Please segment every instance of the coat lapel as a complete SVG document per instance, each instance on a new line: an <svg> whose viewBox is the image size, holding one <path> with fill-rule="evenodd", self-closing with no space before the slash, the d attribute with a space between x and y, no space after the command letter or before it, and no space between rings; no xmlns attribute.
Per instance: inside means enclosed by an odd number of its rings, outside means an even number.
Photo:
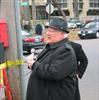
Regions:
<svg viewBox="0 0 99 100"><path fill-rule="evenodd" d="M38 60L44 57L45 57L50 53L51 49L50 48L46 48L38 55L37 60Z"/></svg>

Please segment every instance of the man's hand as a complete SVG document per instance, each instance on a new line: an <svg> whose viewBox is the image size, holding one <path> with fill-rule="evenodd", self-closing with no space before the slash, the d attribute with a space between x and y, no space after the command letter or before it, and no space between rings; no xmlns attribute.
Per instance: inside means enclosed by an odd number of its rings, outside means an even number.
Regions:
<svg viewBox="0 0 99 100"><path fill-rule="evenodd" d="M32 69L32 65L36 62L35 61L33 54L32 54L28 56L27 59L27 64L29 69Z"/></svg>
<svg viewBox="0 0 99 100"><path fill-rule="evenodd" d="M79 75L77 74L76 73L77 79L79 79Z"/></svg>

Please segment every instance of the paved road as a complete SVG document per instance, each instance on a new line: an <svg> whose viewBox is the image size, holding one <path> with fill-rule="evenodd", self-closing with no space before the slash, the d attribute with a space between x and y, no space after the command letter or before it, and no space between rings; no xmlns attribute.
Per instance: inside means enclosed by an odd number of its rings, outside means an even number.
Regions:
<svg viewBox="0 0 99 100"><path fill-rule="evenodd" d="M85 74L84 74L83 78L79 81L80 89L81 96L82 100L99 100L99 39L92 39L88 40L79 40L75 42L77 42L81 44L82 44L83 48L85 51L88 57L89 61L88 67ZM26 65L23 65L22 68L23 69L22 72L22 85L23 91L22 89L23 93L23 100L25 100L26 87L27 85L29 74L26 74L30 72L31 71L27 69Z"/></svg>

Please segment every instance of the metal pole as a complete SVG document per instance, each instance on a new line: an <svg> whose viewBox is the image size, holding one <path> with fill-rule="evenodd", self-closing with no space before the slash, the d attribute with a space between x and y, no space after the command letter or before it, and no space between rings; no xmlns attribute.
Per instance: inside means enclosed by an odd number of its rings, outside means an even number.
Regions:
<svg viewBox="0 0 99 100"><path fill-rule="evenodd" d="M47 2L49 6L49 11L48 16L49 22L50 24L50 20L51 8L51 0L47 0Z"/></svg>
<svg viewBox="0 0 99 100"><path fill-rule="evenodd" d="M49 15L48 13L49 17L49 22L50 24L50 20L51 8L51 3L49 3Z"/></svg>
<svg viewBox="0 0 99 100"><path fill-rule="evenodd" d="M36 11L35 0L32 0L32 14L33 26L33 32L34 32L36 24Z"/></svg>
<svg viewBox="0 0 99 100"><path fill-rule="evenodd" d="M17 35L16 33L17 37L16 35L17 39L17 44L18 48L17 46L18 51L17 49L18 53L18 57L19 59L23 59L23 52L22 47L23 49L22 44L22 37L20 33L21 33L21 29L20 20L20 11L19 7L20 9L19 4L19 0L15 0L15 19L16 31ZM22 74L22 68L20 64L20 79L21 83L20 81L21 85L20 84L21 88L20 86L21 90L22 96L23 99L23 91L24 91L22 85L23 87L22 83L23 85L22 77L21 72ZM22 99L21 99L21 100L22 100Z"/></svg>
<svg viewBox="0 0 99 100"><path fill-rule="evenodd" d="M36 11L35 0L32 0L32 19L35 20L36 20Z"/></svg>

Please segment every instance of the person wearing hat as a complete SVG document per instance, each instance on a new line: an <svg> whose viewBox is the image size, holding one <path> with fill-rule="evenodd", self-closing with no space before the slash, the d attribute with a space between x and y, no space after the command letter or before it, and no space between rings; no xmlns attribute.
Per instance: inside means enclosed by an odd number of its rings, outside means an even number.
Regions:
<svg viewBox="0 0 99 100"><path fill-rule="evenodd" d="M69 32L67 26L67 24L65 20L60 18L54 18L47 27L46 32L45 30L46 40L47 44L46 45L42 52L38 55L37 59L33 59L33 57L32 56L28 56L27 60L27 64L29 69L32 70L28 83L26 96L26 100L75 100L75 94L77 85L77 76L76 78L77 70L77 64L76 57L70 46L71 42L69 42L68 38L68 34ZM85 58L87 59L85 55L84 54Z"/></svg>

